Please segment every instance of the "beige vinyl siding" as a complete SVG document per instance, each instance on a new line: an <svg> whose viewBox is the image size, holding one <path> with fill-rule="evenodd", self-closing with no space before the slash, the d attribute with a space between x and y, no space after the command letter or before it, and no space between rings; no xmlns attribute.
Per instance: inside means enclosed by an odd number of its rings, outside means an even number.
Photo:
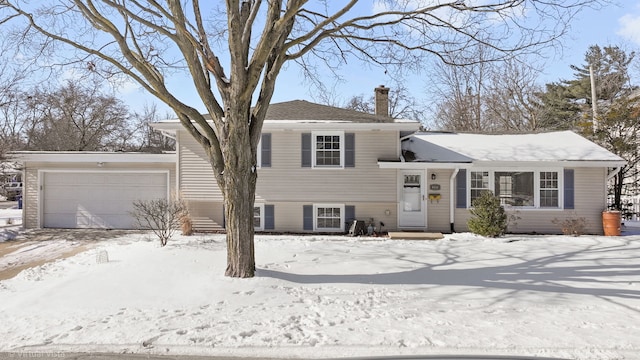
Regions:
<svg viewBox="0 0 640 360"><path fill-rule="evenodd" d="M355 147L356 164L355 168L333 169L302 168L301 163L301 131L281 131L272 133L272 167L258 169L258 180L256 192L256 201L268 203L304 201L309 202L347 202L351 201L378 202L396 202L396 171L392 169L380 169L377 164L378 159L397 156L398 132L373 131L357 132L355 138ZM221 192L215 181L211 167L201 146L187 132L179 131L180 149L179 153L180 163L179 179L182 196L187 200L197 200L224 201Z"/></svg>
<svg viewBox="0 0 640 360"><path fill-rule="evenodd" d="M392 169L380 169L376 161L381 158L392 158L397 156L398 133L389 131L365 131L355 132L355 168L329 169L305 168L301 166L301 131L272 132L272 167L259 169L256 196L258 202L274 203L282 201L316 203L322 202L336 203L359 202L381 203L397 201L396 171Z"/></svg>
<svg viewBox="0 0 640 360"><path fill-rule="evenodd" d="M169 171L169 178L170 194L175 194L176 185L175 181L176 177L176 165L172 163L112 163L106 162L99 168L95 162L87 163L49 162L45 163L33 162L29 162L25 164L24 174L25 172L24 187L24 220L26 228L37 228L41 226L40 222L39 191L40 182L38 178L40 171L54 171L58 170L71 171L75 170L80 171L91 171L95 172L106 171Z"/></svg>
<svg viewBox="0 0 640 360"><path fill-rule="evenodd" d="M605 207L606 195L606 168L576 168L574 175L575 179L574 184L575 192L574 196L575 202L575 209L557 210L534 209L528 210L507 210L508 214L519 218L511 221L508 231L515 233L544 233L553 234L561 232L560 226L552 223L554 219L562 220L572 218L585 218L587 222L587 233L596 234L603 234L601 214ZM455 231L468 231L467 222L470 216L469 210L464 209L456 209L455 216Z"/></svg>
<svg viewBox="0 0 640 360"><path fill-rule="evenodd" d="M454 170L440 170L428 170L427 173L426 199L427 211L427 227L428 231L441 232L450 232L450 196L450 178ZM439 201L433 201L429 200L429 194L440 194L441 198ZM440 190L431 190L429 186L433 184L440 185ZM436 174L436 180L431 179L432 174Z"/></svg>
<svg viewBox="0 0 640 360"><path fill-rule="evenodd" d="M345 203L335 203L347 205L355 206L355 214L357 219L362 220L369 224L370 219L373 219L377 230L381 221L385 224L383 231L396 229L397 225L397 216L396 209L397 205L394 203L374 203L368 202L364 203L356 202L349 202ZM312 205L312 202L279 202L275 203L267 203L274 205L274 211L275 229L279 232L303 232L303 205ZM388 210L389 215L385 212Z"/></svg>
<svg viewBox="0 0 640 360"><path fill-rule="evenodd" d="M192 136L184 131L178 131L177 136L179 147L178 151L179 163L179 190L182 196L185 200L212 201L223 202L223 197L215 179L211 165L203 148Z"/></svg>
<svg viewBox="0 0 640 360"><path fill-rule="evenodd" d="M301 131L272 131L271 167L259 168L256 192L256 202L274 205L275 227L277 231L294 232L303 231L302 206L320 203L331 203L355 205L358 218L367 220L372 217L376 223L385 222L385 229L395 229L397 222L397 186L396 169L380 169L376 161L381 158L393 158L398 156L398 145L399 133L395 131L363 131L355 132L355 168L325 169L303 168L301 164ZM211 167L204 151L191 135L183 131L178 131L180 168L179 172L180 192L188 202L191 216L219 227L223 225L222 194L215 181Z"/></svg>

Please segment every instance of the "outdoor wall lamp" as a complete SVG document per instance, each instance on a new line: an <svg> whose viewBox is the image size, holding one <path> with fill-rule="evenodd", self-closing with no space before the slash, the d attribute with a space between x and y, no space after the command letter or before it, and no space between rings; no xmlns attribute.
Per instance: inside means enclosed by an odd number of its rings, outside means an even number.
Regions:
<svg viewBox="0 0 640 360"><path fill-rule="evenodd" d="M435 173L432 173L431 176L431 180L436 180L437 177Z"/></svg>

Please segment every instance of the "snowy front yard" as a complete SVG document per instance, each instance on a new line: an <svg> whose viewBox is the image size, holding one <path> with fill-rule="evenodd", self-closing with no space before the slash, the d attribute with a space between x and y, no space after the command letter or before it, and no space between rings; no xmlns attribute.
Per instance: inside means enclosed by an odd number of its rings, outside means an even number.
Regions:
<svg viewBox="0 0 640 360"><path fill-rule="evenodd" d="M150 353L267 356L320 358L325 357L406 354L481 354L547 356L581 359L640 359L640 236L615 237L511 236L499 239L486 239L467 234L453 234L440 241L395 241L379 239L314 236L256 236L257 278L241 280L223 277L226 256L223 235L180 237L163 249L147 235L129 236L107 241L85 253L23 272L13 279L0 282L0 351L23 350L105 351ZM108 263L96 262L101 249L108 253Z"/></svg>

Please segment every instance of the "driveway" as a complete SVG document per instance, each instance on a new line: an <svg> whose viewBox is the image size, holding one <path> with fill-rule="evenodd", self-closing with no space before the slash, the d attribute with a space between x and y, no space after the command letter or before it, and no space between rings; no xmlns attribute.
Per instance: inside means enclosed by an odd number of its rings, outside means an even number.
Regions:
<svg viewBox="0 0 640 360"><path fill-rule="evenodd" d="M135 231L119 230L77 229L39 229L22 232L14 240L0 242L0 281L12 278L25 269L37 266L60 259L70 257L93 248L101 241L118 237L133 233Z"/></svg>

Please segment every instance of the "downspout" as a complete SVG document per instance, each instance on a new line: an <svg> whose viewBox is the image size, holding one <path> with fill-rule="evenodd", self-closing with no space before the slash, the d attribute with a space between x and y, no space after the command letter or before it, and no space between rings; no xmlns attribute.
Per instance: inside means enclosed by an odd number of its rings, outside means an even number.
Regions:
<svg viewBox="0 0 640 360"><path fill-rule="evenodd" d="M454 198L455 192L455 179L460 169L459 168L455 168L455 169L451 176L450 181L450 227L451 233L455 232L454 226L455 218L455 202Z"/></svg>
<svg viewBox="0 0 640 360"><path fill-rule="evenodd" d="M616 167L612 172L607 175L607 182L611 180L614 177L621 171L622 167Z"/></svg>

